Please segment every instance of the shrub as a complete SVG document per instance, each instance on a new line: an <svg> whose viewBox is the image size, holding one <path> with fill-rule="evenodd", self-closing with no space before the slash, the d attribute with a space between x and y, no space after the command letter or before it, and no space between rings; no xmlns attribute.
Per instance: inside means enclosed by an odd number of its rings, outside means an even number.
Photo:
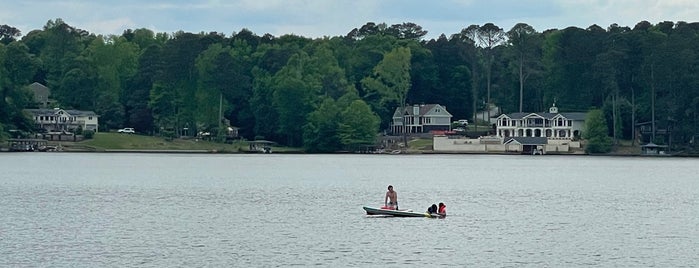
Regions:
<svg viewBox="0 0 699 268"><path fill-rule="evenodd" d="M85 139L93 139L95 133L93 132L95 131L89 130L83 130L82 132Z"/></svg>

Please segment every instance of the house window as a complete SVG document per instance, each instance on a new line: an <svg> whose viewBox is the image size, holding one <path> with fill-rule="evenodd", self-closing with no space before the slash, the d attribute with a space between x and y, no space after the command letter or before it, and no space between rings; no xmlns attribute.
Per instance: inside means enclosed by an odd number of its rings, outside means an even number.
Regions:
<svg viewBox="0 0 699 268"><path fill-rule="evenodd" d="M429 117L425 117L424 120L424 124L431 124L431 118Z"/></svg>
<svg viewBox="0 0 699 268"><path fill-rule="evenodd" d="M91 115L89 118L88 116L88 120L92 120L92 119Z"/></svg>
<svg viewBox="0 0 699 268"><path fill-rule="evenodd" d="M567 120L568 125L566 126L572 126L572 120Z"/></svg>

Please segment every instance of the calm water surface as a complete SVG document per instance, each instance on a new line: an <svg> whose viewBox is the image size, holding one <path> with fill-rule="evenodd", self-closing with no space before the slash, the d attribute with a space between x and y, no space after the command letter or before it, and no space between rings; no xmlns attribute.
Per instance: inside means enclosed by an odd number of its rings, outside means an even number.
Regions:
<svg viewBox="0 0 699 268"><path fill-rule="evenodd" d="M279 266L364 267L442 266L477 267L698 267L699 260L699 159L648 158L458 155L375 156L371 155L194 155L160 154L2 153L0 159L0 267L275 267ZM381 206L387 184L395 185L401 207L422 211L433 203L446 202L450 216L444 219L370 217L365 215L362 206Z"/></svg>

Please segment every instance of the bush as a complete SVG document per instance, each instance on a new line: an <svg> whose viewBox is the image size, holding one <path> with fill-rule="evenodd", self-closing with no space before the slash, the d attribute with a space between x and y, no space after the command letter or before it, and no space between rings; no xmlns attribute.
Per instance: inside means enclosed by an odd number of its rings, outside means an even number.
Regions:
<svg viewBox="0 0 699 268"><path fill-rule="evenodd" d="M83 133L83 137L86 139L93 139L95 132L91 130L83 130L82 133Z"/></svg>
<svg viewBox="0 0 699 268"><path fill-rule="evenodd" d="M599 137L595 138L589 139L584 150L588 153L608 153L611 151L612 147L612 142L611 138L607 137Z"/></svg>

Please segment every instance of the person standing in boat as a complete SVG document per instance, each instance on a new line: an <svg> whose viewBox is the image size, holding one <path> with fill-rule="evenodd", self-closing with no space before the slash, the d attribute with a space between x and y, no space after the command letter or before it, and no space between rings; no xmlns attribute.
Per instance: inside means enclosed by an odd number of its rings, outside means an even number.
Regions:
<svg viewBox="0 0 699 268"><path fill-rule="evenodd" d="M440 202L438 208L437 214L441 215L442 216L446 216L446 205L444 203Z"/></svg>
<svg viewBox="0 0 699 268"><path fill-rule="evenodd" d="M388 209L393 209L398 210L397 193L397 192L393 190L393 186L389 184L385 197L385 207Z"/></svg>

